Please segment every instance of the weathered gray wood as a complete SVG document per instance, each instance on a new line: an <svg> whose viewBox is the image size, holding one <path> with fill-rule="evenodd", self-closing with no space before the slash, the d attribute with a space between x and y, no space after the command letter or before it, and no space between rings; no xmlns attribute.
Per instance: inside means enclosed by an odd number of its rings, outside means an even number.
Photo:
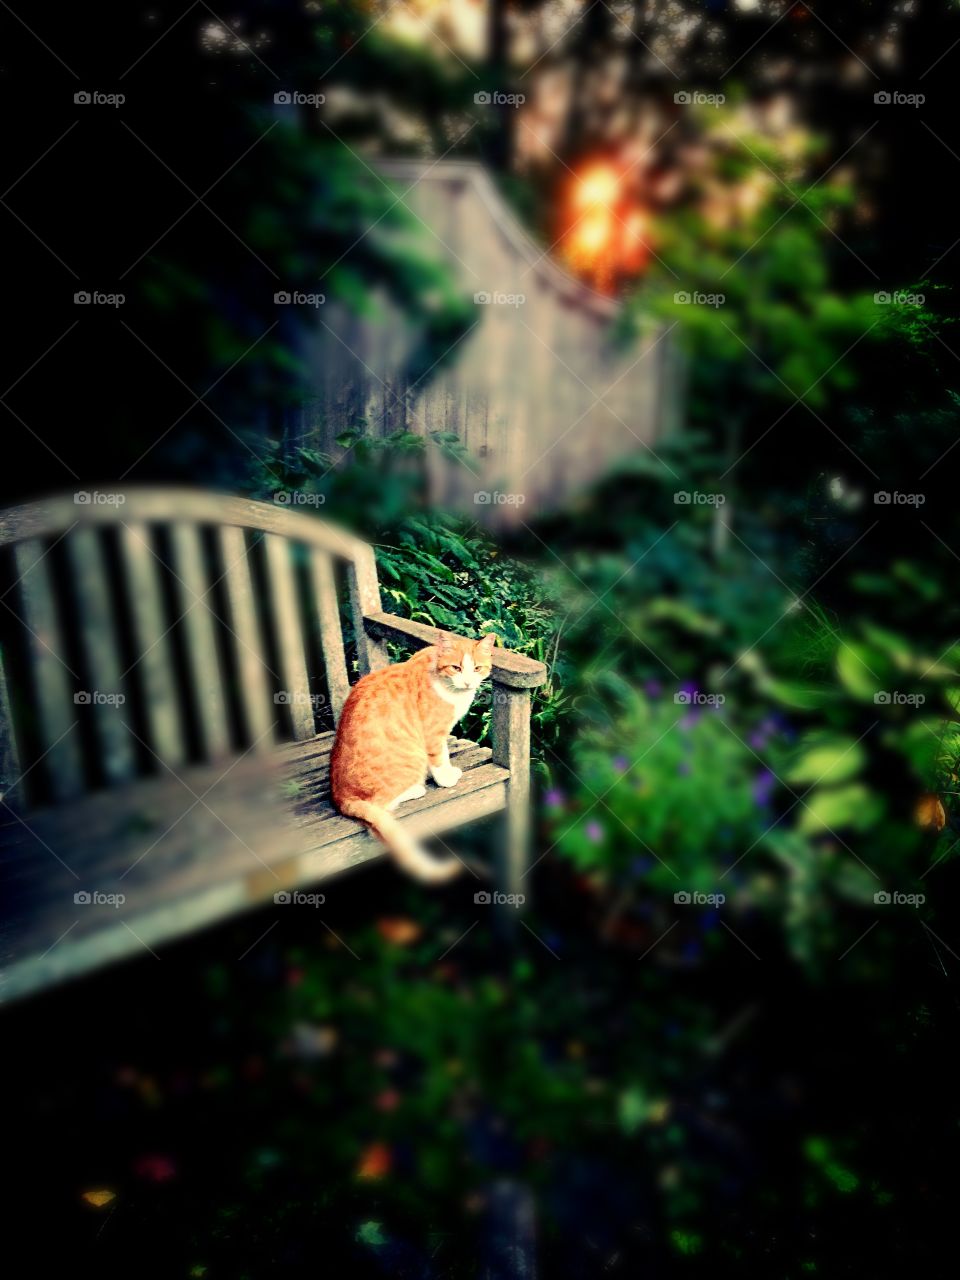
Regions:
<svg viewBox="0 0 960 1280"><path fill-rule="evenodd" d="M389 665L389 654L377 635L365 626L365 620L371 616L379 614L382 609L375 557L372 547L366 547L364 554L358 554L348 566L348 579L360 674L364 675Z"/></svg>
<svg viewBox="0 0 960 1280"><path fill-rule="evenodd" d="M334 731L325 731L306 743L290 742L280 744L275 750L276 758L283 762L295 760L300 761L308 760L330 752L335 736Z"/></svg>
<svg viewBox="0 0 960 1280"><path fill-rule="evenodd" d="M275 735L272 731L278 719L272 700L272 683L281 684L281 678L268 667L258 626L249 553L242 527L234 525L221 526L219 531L230 617L230 627L234 638L239 677L239 694L251 745L255 751L265 752L271 749Z"/></svg>
<svg viewBox="0 0 960 1280"><path fill-rule="evenodd" d="M433 460L432 491L487 522L514 523L569 500L626 456L657 445L674 426L682 388L672 364L659 359L659 347L650 359L638 361L641 345L618 341L619 303L579 280L527 233L482 166L468 160L378 160L378 167L421 221L417 231L427 250L444 260L464 297L488 294L492 301L474 305L469 334L456 342L450 357L412 386L408 375L410 347L401 313L387 299L360 322L332 298L323 309L322 323L302 325L297 350L306 373L298 441L337 457L339 436L363 416L372 435L385 436L398 427L426 436L433 430L455 431L480 475L472 478L462 465L445 463L443 476ZM645 320L644 346L668 332L668 326L652 315ZM474 492L510 494L513 501L473 505ZM609 409L592 403L610 387ZM330 334L346 335L350 350ZM673 336L665 336L662 346L674 346Z"/></svg>
<svg viewBox="0 0 960 1280"><path fill-rule="evenodd" d="M113 883L141 899L165 892L175 878L185 874L205 883L227 876L235 866L248 870L283 854L290 847L291 803L278 773L261 757L249 755L228 771L221 761L207 765L191 765L176 775L166 772L106 791L90 791L72 805L33 810L27 828L14 827L11 839L3 838L3 875L7 892L7 920L17 916L16 891L23 891L31 915L41 905L57 900L78 875L82 883L73 886L106 888ZM327 801L314 805L318 823L335 815ZM55 850L70 870L40 854L46 845Z"/></svg>
<svg viewBox="0 0 960 1280"><path fill-rule="evenodd" d="M178 521L171 528L174 568L178 583L182 622L186 637L186 651L203 752L206 758L216 758L229 752L230 740L223 676L216 641L216 626L204 564L200 530L196 524Z"/></svg>
<svg viewBox="0 0 960 1280"><path fill-rule="evenodd" d="M0 855L11 903L8 943L12 953L3 994L10 1000L79 975L125 956L148 955L138 940L153 950L178 936L272 898L280 888L306 887L385 853L382 845L362 824L331 812L328 801L291 802L282 785L298 754L277 752L277 770L249 757L229 774L213 764L191 768L179 779L169 775L139 780L112 792L88 794L68 808L37 811L28 829L14 822L0 828ZM403 807L397 814L413 833L426 838L504 808L507 772L491 762L482 748L474 761L467 741L456 757L465 774L454 789L430 787L426 796ZM75 891L125 892L126 902L116 908L74 904ZM194 795L208 793L209 806L196 805L175 823ZM74 874L50 858L43 845L53 847ZM313 743L296 744L300 754L310 751ZM153 825L138 829L138 813Z"/></svg>
<svg viewBox="0 0 960 1280"><path fill-rule="evenodd" d="M0 545L32 540L79 524L89 545L90 531L100 526L117 525L139 658L136 683L145 687L149 747L172 768L186 759L187 734L167 630L158 564L154 564L148 531L154 524L170 526L175 558L184 562L173 571L183 581L192 574L189 591L178 585L189 669L206 754L222 753L230 746L226 701L214 638L217 626L211 616L198 529L200 523L237 532L220 534L233 547L246 528L304 544L311 550L310 573L317 600L328 687L335 717L350 692L330 556L342 557L352 569L349 579L356 620L381 606L372 549L335 526L287 507L192 490L130 488L111 493L111 501L78 503L66 495L0 513ZM276 682L291 686L305 698L290 705L297 736L310 736L313 731L313 708L306 677L294 575L280 563L279 544L267 540L267 554L271 559L270 588L279 617L296 619L295 627L278 627L281 652L291 674ZM264 714L258 673L244 645L263 658L256 623L247 564L228 576L224 591L235 602L243 636L237 639L243 706L254 741L277 719L271 696ZM386 665L386 651L359 626L359 664L364 671ZM69 770L60 770L61 785L70 793ZM248 626L250 610L241 602L245 594L254 610L253 628ZM202 598L196 605L190 592ZM33 558L40 559L40 543Z"/></svg>
<svg viewBox="0 0 960 1280"><path fill-rule="evenodd" d="M172 642L164 611L160 577L161 565L152 548L148 526L138 521L125 521L119 531L121 558L128 588L135 653L135 665L145 700L144 710L151 750L170 768L178 768L187 758L187 739L178 698Z"/></svg>
<svg viewBox="0 0 960 1280"><path fill-rule="evenodd" d="M509 771L508 797L505 824L505 838L500 854L500 878L505 894L523 894L529 901L530 885L524 878L529 862L530 818L529 793L530 726L531 696L529 689L519 689L497 684L494 689L491 729L494 761Z"/></svg>
<svg viewBox="0 0 960 1280"><path fill-rule="evenodd" d="M330 803L329 771L329 757L320 763L320 767L298 772L296 777L291 777L287 785L290 799L299 806L306 802L312 805L317 799ZM463 770L470 769L480 764L492 761L492 750L486 747L469 744L465 747L450 747L450 760Z"/></svg>
<svg viewBox="0 0 960 1280"><path fill-rule="evenodd" d="M475 813L476 794L488 786L507 782L507 772L493 762L484 762L482 758L472 767L467 764L462 777L454 788L439 788L429 782L424 797L407 803L396 812L405 823L410 819L417 818L416 834L429 833L433 814L448 804L456 802L462 821L471 820ZM293 797L291 808L293 826L310 828L316 848L322 847L336 840L351 837L363 826L354 820L328 812L318 826L316 810L318 801L311 795Z"/></svg>
<svg viewBox="0 0 960 1280"><path fill-rule="evenodd" d="M334 734L330 732L319 736L307 745L310 750L302 755L298 753L295 764L284 766L287 771L285 775L290 778L301 777L308 777L317 770L325 767L330 758ZM491 748L479 747L468 739L460 739L450 736L448 740L448 748L451 758L455 753L467 750L491 754Z"/></svg>
<svg viewBox="0 0 960 1280"><path fill-rule="evenodd" d="M492 652L492 679L505 686L518 689L538 687L547 680L547 669L544 664L526 656L495 647ZM436 643L437 630L422 623L381 612L366 616L364 622L367 632L378 638L399 640L421 649Z"/></svg>
<svg viewBox="0 0 960 1280"><path fill-rule="evenodd" d="M129 710L125 710L127 697L116 627L116 603L111 597L103 546L94 527L86 526L69 535L66 542L80 624L80 637L92 686L87 692L90 698L104 776L110 783L120 783L133 776L136 769L136 755L133 738L127 725Z"/></svg>
<svg viewBox="0 0 960 1280"><path fill-rule="evenodd" d="M58 799L66 800L81 793L84 785L78 718L74 696L82 693L78 677L64 662L65 651L60 623L56 612L48 562L43 545L37 540L29 539L16 545L14 554L23 608L23 619L28 630L27 641L39 723L44 770L53 795Z"/></svg>
<svg viewBox="0 0 960 1280"><path fill-rule="evenodd" d="M21 806L23 802L22 771L17 743L6 675L4 656L0 650L0 801L13 806Z"/></svg>
<svg viewBox="0 0 960 1280"><path fill-rule="evenodd" d="M297 740L315 737L316 729L304 648L304 639L289 542L281 536L267 533L264 538L269 584L275 617L282 689L291 717L294 735Z"/></svg>
<svg viewBox="0 0 960 1280"><path fill-rule="evenodd" d="M300 741L267 752L136 779L107 761L107 773L124 784L33 813L29 826L12 821L0 831L0 871L5 877L15 959L8 994L25 994L116 959L155 945L267 899L278 883L301 885L326 878L384 853L382 845L364 826L333 811L328 789L332 732L314 736L301 608L292 558L292 541L311 547L309 562L331 702L338 715L349 689L330 555L346 559L361 671L375 670L387 663L386 639L417 648L434 642L435 630L382 612L373 549L330 529L320 540L313 536L319 521L263 505L202 495L140 490L127 505L44 503L0 516L0 538L14 541L37 696L37 718L57 798L74 798L84 785L77 730L56 741L55 729L70 729L73 686L54 655L65 654L51 578L40 541L23 533L82 525L70 550L82 621L80 639L97 685L121 681L118 624L96 527L122 518L118 533L130 605L151 745L169 764L187 749L159 571L150 544L147 522L168 524L189 678L204 754L213 760L229 751L231 736L219 641L235 642L245 726L252 734L271 721L270 685L244 533L247 528L265 531L266 572L280 655L278 682L288 690ZM515 892L525 863L530 690L547 678L543 664L496 649L494 663L494 750L451 737L450 754L464 773L454 789L427 784L427 793L397 815L423 839L507 808L508 833L503 884ZM217 528L224 565L228 618L216 619L200 524ZM120 916L88 910L72 898L79 887L107 892L122 885L129 900ZM0 712L9 737L12 721L0 687Z"/></svg>
<svg viewBox="0 0 960 1280"><path fill-rule="evenodd" d="M397 811L412 834L425 840L502 811L506 802L507 775L504 770L492 763L468 771L455 788L428 790L428 796ZM281 875L288 874L301 884L323 879L385 853L382 844L363 827L359 832L342 826L352 820L337 817L319 827L306 827L309 833L322 835L323 841L312 851L302 855L294 862L290 860L276 868ZM441 859L451 855L441 850L438 855Z"/></svg>
<svg viewBox="0 0 960 1280"><path fill-rule="evenodd" d="M262 777L249 779L247 796L239 796L216 779L187 770L182 788L152 789L134 796L115 789L108 793L119 801L111 809L96 805L67 813L58 808L52 821L45 810L29 827L13 829L13 839L3 841L3 876L7 891L6 916L12 921L16 913L8 898L21 883L35 881L38 863L44 864L52 847L68 857L70 869L100 887L131 877L130 884L138 892L160 866L168 883L175 874L194 874L205 882L228 874L232 864L222 847L229 834L237 840L239 861L246 866L248 853L269 864L275 857L292 857L302 841L298 833L309 829L311 848L354 833L331 805L327 762L321 776L307 785L295 779L270 792ZM477 774L478 767L492 764L489 748L475 747L451 753L451 759L468 777L451 790L428 785L424 799L408 803L399 815L405 818L457 799L468 817L482 816L471 809L476 791L508 780L500 767ZM58 879L44 878L48 896L63 892L67 877L62 873ZM273 805L273 826L265 830L263 810ZM315 838L320 824L333 823L323 840ZM39 893L30 894L31 914L43 898ZM81 836L74 826L82 820L85 828ZM212 787L199 807L195 801ZM497 808L505 808L506 789ZM255 808L250 797L262 797Z"/></svg>
<svg viewBox="0 0 960 1280"><path fill-rule="evenodd" d="M249 756L228 772L220 764L191 767L178 775L164 774L106 792L91 792L69 807L34 811L28 829L13 823L3 842L3 873L8 890L21 879L36 880L38 860L43 864L49 855L43 844L56 848L76 874L93 877L101 889L112 880L127 879L137 890L161 876L167 884L173 874L196 873L200 880L225 874L234 863L221 847L232 826L239 840L234 853L241 868L253 860L248 845L265 861L294 853L301 838L290 833L335 820L342 825L330 829L330 838L341 838L357 829L332 808L329 793L329 751L304 774L298 756L284 761L278 752L266 759ZM398 811L401 818L471 794L478 787L505 780L502 769L446 790L429 783L426 796ZM462 739L450 747L451 759L467 773L491 762L491 750ZM30 897L33 903L63 893L70 883L69 872L51 865ZM310 848L323 843L310 836ZM14 914L8 899L5 914Z"/></svg>
<svg viewBox="0 0 960 1280"><path fill-rule="evenodd" d="M76 939L73 928L63 941L46 952L35 950L6 970L0 992L0 1001L7 1003L37 994L51 987L86 975L114 962L142 957L150 958L151 951L244 910L250 906L244 882L233 879L182 901L175 901L131 918L131 924L106 922L101 931Z"/></svg>
<svg viewBox="0 0 960 1280"><path fill-rule="evenodd" d="M349 559L366 548L366 544L328 522L289 507L188 488L144 488L132 487L116 491L117 502L76 504L72 496L64 495L0 511L0 546L28 539L60 534L74 524L112 524L121 519L128 524L181 522L213 525L236 524L242 527L276 533Z"/></svg>
<svg viewBox="0 0 960 1280"><path fill-rule="evenodd" d="M327 685L335 721L339 721L340 714L350 688L345 658L341 622L331 555L325 551L313 549L310 556L311 578L318 614L320 635Z"/></svg>

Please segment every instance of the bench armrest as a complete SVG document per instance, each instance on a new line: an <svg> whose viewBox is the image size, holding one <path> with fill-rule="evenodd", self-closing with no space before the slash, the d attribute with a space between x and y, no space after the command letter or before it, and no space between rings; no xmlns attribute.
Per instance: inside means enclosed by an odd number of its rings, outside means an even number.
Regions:
<svg viewBox="0 0 960 1280"><path fill-rule="evenodd" d="M523 655L495 647L492 651L492 680L496 685L514 689L530 689L542 685L547 679L548 672L545 664ZM375 639L407 642L417 648L423 648L435 644L437 639L437 628L386 613L381 612L364 616L364 625L367 633Z"/></svg>

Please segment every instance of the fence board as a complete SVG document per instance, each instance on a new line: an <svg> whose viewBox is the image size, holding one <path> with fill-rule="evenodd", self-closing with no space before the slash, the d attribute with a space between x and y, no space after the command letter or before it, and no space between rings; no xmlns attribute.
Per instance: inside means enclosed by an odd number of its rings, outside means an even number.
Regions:
<svg viewBox="0 0 960 1280"><path fill-rule="evenodd" d="M422 230L423 249L446 260L464 294L472 299L476 293L524 295L524 302L475 305L476 328L456 347L451 365L442 363L407 396L405 382L406 357L417 338L387 300L378 303L378 317L360 321L331 299L323 309L323 323L348 338L352 356L341 347L332 359L329 336L320 325L303 333L301 356L309 375L301 437L337 457L336 436L357 425L357 404L363 404L371 433L379 436L401 427L423 434L438 430L455 431L473 458L478 475L430 473L433 497L470 507L473 513L500 523L557 507L624 457L667 435L677 419L682 373L667 337L649 358L637 361L641 346L618 347L615 336L619 305L565 272L523 229L481 166L467 162L381 161L381 169L401 193L412 187L404 201L429 229ZM521 494L524 502L474 507L473 493L481 490ZM605 407L589 409L592 399L623 375ZM652 321L641 345L651 345L663 331Z"/></svg>

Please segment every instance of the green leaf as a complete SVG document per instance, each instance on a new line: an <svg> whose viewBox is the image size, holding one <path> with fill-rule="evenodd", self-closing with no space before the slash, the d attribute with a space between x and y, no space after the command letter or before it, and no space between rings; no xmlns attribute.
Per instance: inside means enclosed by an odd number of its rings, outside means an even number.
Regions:
<svg viewBox="0 0 960 1280"><path fill-rule="evenodd" d="M870 622L865 621L862 625L863 632L869 642L884 652L895 665L902 667L909 665L908 661L911 653L911 647L909 641L903 636Z"/></svg>
<svg viewBox="0 0 960 1280"><path fill-rule="evenodd" d="M853 784L842 787L816 790L804 802L798 824L799 831L809 834L813 834L845 828L863 830L873 825L882 815L884 806L882 801L861 784Z"/></svg>
<svg viewBox="0 0 960 1280"><path fill-rule="evenodd" d="M640 1086L631 1086L620 1095L618 1102L618 1118L621 1130L628 1136L632 1136L645 1122L648 1110L647 1100Z"/></svg>
<svg viewBox="0 0 960 1280"><path fill-rule="evenodd" d="M832 785L846 781L860 772L867 756L863 746L851 737L839 736L809 740L801 746L801 752L786 770L785 777L788 782L816 784L822 782Z"/></svg>
<svg viewBox="0 0 960 1280"><path fill-rule="evenodd" d="M768 677L761 682L763 690L782 704L802 710L813 710L822 706L827 696L825 690L795 681L782 680Z"/></svg>
<svg viewBox="0 0 960 1280"><path fill-rule="evenodd" d="M837 658L837 671L842 684L854 696L863 700L873 700L873 695L884 687L884 677L881 673L889 668L884 656L879 650L861 642L844 641L838 649Z"/></svg>
<svg viewBox="0 0 960 1280"><path fill-rule="evenodd" d="M355 1236L356 1241L377 1249L389 1243L381 1230L382 1224L376 1221L371 1220L360 1224Z"/></svg>

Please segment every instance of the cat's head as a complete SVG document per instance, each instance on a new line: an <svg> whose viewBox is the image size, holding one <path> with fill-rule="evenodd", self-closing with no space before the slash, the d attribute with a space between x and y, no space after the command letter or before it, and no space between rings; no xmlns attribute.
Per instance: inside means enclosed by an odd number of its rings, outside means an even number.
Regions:
<svg viewBox="0 0 960 1280"><path fill-rule="evenodd" d="M488 633L476 641L440 632L435 648L436 658L436 673L451 690L462 692L476 690L482 681L490 675L492 662L492 652L496 638L493 633Z"/></svg>

